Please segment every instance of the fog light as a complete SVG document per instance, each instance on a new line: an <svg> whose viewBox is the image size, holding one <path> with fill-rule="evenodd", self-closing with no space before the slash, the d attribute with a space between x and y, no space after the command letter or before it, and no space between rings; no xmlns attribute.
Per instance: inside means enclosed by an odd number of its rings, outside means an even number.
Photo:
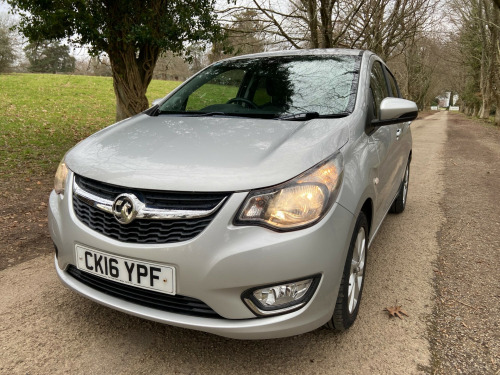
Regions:
<svg viewBox="0 0 500 375"><path fill-rule="evenodd" d="M281 284L254 288L247 291L242 295L243 300L252 311L258 315L263 316L282 314L297 310L305 305L311 298L319 282L320 276L316 275L309 278L288 282Z"/></svg>

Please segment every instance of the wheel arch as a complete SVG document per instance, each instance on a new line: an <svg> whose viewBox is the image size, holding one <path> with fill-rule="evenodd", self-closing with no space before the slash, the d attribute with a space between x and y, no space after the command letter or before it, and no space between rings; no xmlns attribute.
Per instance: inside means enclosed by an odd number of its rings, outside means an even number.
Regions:
<svg viewBox="0 0 500 375"><path fill-rule="evenodd" d="M372 225L373 215L373 202L371 198L367 198L364 202L360 210L360 212L364 213L367 219L368 227L368 236L370 239Z"/></svg>

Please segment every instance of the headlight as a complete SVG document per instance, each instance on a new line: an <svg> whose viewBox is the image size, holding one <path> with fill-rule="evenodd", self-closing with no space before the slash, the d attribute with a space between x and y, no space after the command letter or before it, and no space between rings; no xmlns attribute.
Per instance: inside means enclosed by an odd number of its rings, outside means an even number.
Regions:
<svg viewBox="0 0 500 375"><path fill-rule="evenodd" d="M58 194L64 194L68 170L63 158L63 160L59 163L59 165L56 172L54 182L54 189L57 195Z"/></svg>
<svg viewBox="0 0 500 375"><path fill-rule="evenodd" d="M311 225L320 220L326 213L337 197L343 177L343 161L342 154L338 153L293 179L277 186L265 189L250 192L235 220L235 225L261 225L277 230L292 230Z"/></svg>

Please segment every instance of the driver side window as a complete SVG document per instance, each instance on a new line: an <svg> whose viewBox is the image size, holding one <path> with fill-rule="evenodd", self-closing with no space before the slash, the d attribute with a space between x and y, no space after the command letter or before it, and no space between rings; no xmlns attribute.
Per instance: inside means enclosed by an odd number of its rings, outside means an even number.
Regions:
<svg viewBox="0 0 500 375"><path fill-rule="evenodd" d="M382 66L379 61L375 61L372 68L370 75L370 87L372 95L373 101L373 112L374 118L379 119L379 111L380 105L383 99L389 96L389 94L383 70Z"/></svg>
<svg viewBox="0 0 500 375"><path fill-rule="evenodd" d="M190 95L186 107L186 111L198 111L211 105L221 104L225 103L231 99L236 97L242 82L245 75L245 70L230 70L222 73L213 78L206 84L202 86Z"/></svg>

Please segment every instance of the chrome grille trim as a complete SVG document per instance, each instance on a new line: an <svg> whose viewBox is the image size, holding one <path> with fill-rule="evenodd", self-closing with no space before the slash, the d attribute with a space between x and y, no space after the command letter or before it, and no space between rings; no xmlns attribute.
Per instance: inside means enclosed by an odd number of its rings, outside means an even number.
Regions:
<svg viewBox="0 0 500 375"><path fill-rule="evenodd" d="M201 234L209 225L231 195L229 192L185 192L165 191L131 188L106 183L91 179L75 174L71 185L73 189L72 196L72 207L76 218L90 229L107 237L122 242L140 244L158 244L177 243L190 240ZM130 195L134 198L133 204L136 213L138 207L145 206L179 215L179 211L195 213L195 216L163 219L152 219L148 217L136 218L127 223L122 223L117 216L115 201L119 196Z"/></svg>
<svg viewBox="0 0 500 375"><path fill-rule="evenodd" d="M209 210L186 210L164 209L153 208L143 205L138 208L136 219L163 220L169 220L190 219L207 217L211 215L221 207L227 198L226 196L213 208ZM73 193L76 197L90 206L111 214L113 214L113 201L100 197L81 188L74 178L73 183Z"/></svg>

